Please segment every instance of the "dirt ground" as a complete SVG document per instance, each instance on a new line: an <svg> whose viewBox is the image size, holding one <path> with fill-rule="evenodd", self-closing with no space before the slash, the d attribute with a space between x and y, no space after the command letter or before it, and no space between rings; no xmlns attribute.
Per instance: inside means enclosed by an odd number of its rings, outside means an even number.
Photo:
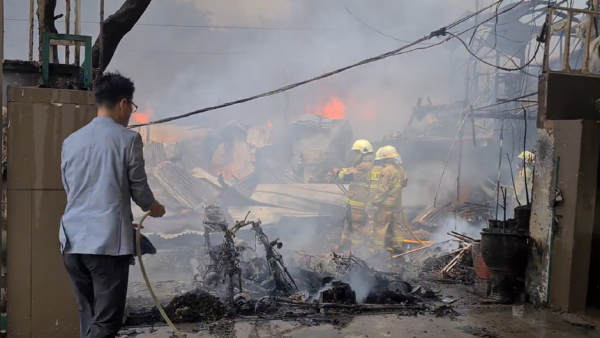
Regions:
<svg viewBox="0 0 600 338"><path fill-rule="evenodd" d="M207 325L180 325L179 329L189 337L281 338L304 337L308 338L333 337L347 337L351 338L366 337L416 337L420 338L435 337L459 338L464 337L483 337L490 338L501 337L524 338L600 337L600 331L591 324L580 318L571 318L544 310L539 310L522 306L484 306L473 308L464 312L456 319L438 318L428 316L408 317L399 316L394 313L348 317L338 325L325 324L313 326L296 322L248 320L220 322ZM127 332L130 337L144 338L155 337L171 337L172 331L167 328L147 328L131 329Z"/></svg>

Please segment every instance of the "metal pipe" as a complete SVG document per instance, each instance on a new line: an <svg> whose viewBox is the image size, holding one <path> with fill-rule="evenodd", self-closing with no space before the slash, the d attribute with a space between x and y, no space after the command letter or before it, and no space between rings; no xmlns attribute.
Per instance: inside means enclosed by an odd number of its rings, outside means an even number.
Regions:
<svg viewBox="0 0 600 338"><path fill-rule="evenodd" d="M29 56L29 61L33 61L33 46L34 26L34 14L35 2L34 0L30 0L29 13L29 38L28 45L29 51L28 58Z"/></svg>
<svg viewBox="0 0 600 338"><path fill-rule="evenodd" d="M74 31L75 35L80 35L81 33L81 20L80 15L81 17L81 0L75 0L75 4L74 17L75 15L74 24ZM74 63L79 66L80 66L80 45L77 41L75 44L75 48Z"/></svg>
<svg viewBox="0 0 600 338"><path fill-rule="evenodd" d="M570 52L571 28L572 24L573 12L569 10L567 10L567 21L565 29L564 28L565 34L565 40L563 56L563 71L570 71Z"/></svg>
<svg viewBox="0 0 600 338"><path fill-rule="evenodd" d="M588 20L586 23L585 30L586 32L584 48L584 57L582 69L581 68L582 73L590 73L589 69L590 47L592 24L594 20L595 19L593 15L589 14L590 15L587 15Z"/></svg>
<svg viewBox="0 0 600 338"><path fill-rule="evenodd" d="M99 73L98 75L102 74L104 69L103 64L104 39L104 12L105 2L104 0L100 0L100 22L99 43Z"/></svg>
<svg viewBox="0 0 600 338"><path fill-rule="evenodd" d="M70 0L66 0L65 3L66 8L65 11L65 34L70 34L70 20L71 6L71 2ZM65 64L69 64L70 60L70 47L69 45L65 45Z"/></svg>
<svg viewBox="0 0 600 338"><path fill-rule="evenodd" d="M458 171L456 181L457 189L457 193L455 211L455 223L454 228L455 232L457 230L458 216L458 208L460 201L460 194L461 178L462 164L463 146L463 142L460 142L458 152L459 152L458 165ZM463 130L461 129L459 138L462 140L463 136Z"/></svg>
<svg viewBox="0 0 600 338"><path fill-rule="evenodd" d="M526 144L527 140L527 130L528 124L527 117L527 113L526 109L523 108L524 124L524 135L523 154L524 152L523 165L524 179L526 198L526 205L530 203L529 196L528 184L527 171L526 169L528 157L526 152L527 152Z"/></svg>
<svg viewBox="0 0 600 338"><path fill-rule="evenodd" d="M546 38L544 52L542 70L545 72L549 70L549 53L550 51L548 47L550 43L552 35L552 22L553 18L554 8L550 7L548 10L547 18L546 20L547 24L546 33ZM560 43L560 39L559 37L559 41Z"/></svg>
<svg viewBox="0 0 600 338"><path fill-rule="evenodd" d="M496 212L493 218L496 219L498 218L498 209L499 205L500 187L501 171L502 159L503 149L504 129L504 125L505 121L503 119L502 121L499 140L499 160L497 173L496 188L496 200L495 198L496 205L496 209L495 207Z"/></svg>

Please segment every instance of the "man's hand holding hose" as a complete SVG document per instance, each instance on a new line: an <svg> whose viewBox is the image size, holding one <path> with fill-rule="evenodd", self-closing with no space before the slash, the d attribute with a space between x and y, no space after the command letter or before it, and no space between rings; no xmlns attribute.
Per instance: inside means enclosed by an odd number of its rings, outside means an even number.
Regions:
<svg viewBox="0 0 600 338"><path fill-rule="evenodd" d="M164 205L157 201L155 201L150 207L147 212L148 216L155 218L159 218L164 216L166 212ZM140 228L139 224L134 223L133 226L135 228Z"/></svg>
<svg viewBox="0 0 600 338"><path fill-rule="evenodd" d="M157 201L154 201L150 207L148 211L150 217L159 218L164 216L166 212L164 205Z"/></svg>

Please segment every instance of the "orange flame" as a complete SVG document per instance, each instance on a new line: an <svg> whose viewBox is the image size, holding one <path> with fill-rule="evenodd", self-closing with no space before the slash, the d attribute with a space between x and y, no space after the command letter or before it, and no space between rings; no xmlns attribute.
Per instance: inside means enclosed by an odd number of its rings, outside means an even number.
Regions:
<svg viewBox="0 0 600 338"><path fill-rule="evenodd" d="M141 124L148 123L153 113L152 108L148 108L144 111L140 111L136 112L131 115L131 120L134 122Z"/></svg>
<svg viewBox="0 0 600 338"><path fill-rule="evenodd" d="M346 110L346 106L342 100L335 96L331 98L320 102L315 106L311 106L306 108L306 114L310 114L319 115L325 118L333 119L335 120L344 119Z"/></svg>
<svg viewBox="0 0 600 338"><path fill-rule="evenodd" d="M269 121L268 120L267 125L269 128L273 127L273 124Z"/></svg>
<svg viewBox="0 0 600 338"><path fill-rule="evenodd" d="M150 119L149 114L148 114L141 112L136 112L131 115L131 119L135 122L141 124L148 123Z"/></svg>
<svg viewBox="0 0 600 338"><path fill-rule="evenodd" d="M239 169L235 166L230 165L232 166L227 166L220 168L216 170L216 175L220 175L222 174L224 178L231 178L238 173Z"/></svg>
<svg viewBox="0 0 600 338"><path fill-rule="evenodd" d="M334 97L324 104L321 112L318 112L317 115L320 115L325 118L336 119L343 119L345 115L346 107L342 101L342 100L336 97Z"/></svg>

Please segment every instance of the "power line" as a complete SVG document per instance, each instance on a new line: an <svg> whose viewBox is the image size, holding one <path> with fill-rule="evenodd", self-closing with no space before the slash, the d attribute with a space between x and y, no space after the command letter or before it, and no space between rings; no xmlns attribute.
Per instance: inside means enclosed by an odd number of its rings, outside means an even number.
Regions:
<svg viewBox="0 0 600 338"><path fill-rule="evenodd" d="M408 53L417 50L432 48L443 43L444 41L431 45L405 50L406 49L419 43L435 37L435 35L429 35L409 44L387 53L371 58L359 62L321 75L313 78L285 86L275 90L260 94L230 102L211 107L208 107L180 115L157 120L146 123L133 125L129 126L129 128L135 128L149 125L165 123L214 110L251 101L256 99L270 96L284 92L303 85L309 83L326 78L353 68L384 59L393 56Z"/></svg>
<svg viewBox="0 0 600 338"><path fill-rule="evenodd" d="M509 99L494 103L494 104L489 105L481 107L473 108L473 110L481 110L494 107L500 105L512 102L515 102L524 98L527 98L538 94L538 92L533 92L535 93L532 93Z"/></svg>
<svg viewBox="0 0 600 338"><path fill-rule="evenodd" d="M440 42L422 47L407 49L424 41L429 40L435 37L440 37L448 34L447 30L454 27L459 24L468 20L485 9L478 11L437 30L433 31L428 35L392 51L370 58L348 66L337 69L313 78L292 84L264 93L214 106L201 109L184 114L152 121L147 123L132 125L128 128L134 128L156 124L165 123L214 110L219 109L274 95L281 93L306 84L326 78L353 68L385 59L389 57L408 53L413 51L431 48L439 45L447 41L452 37L446 39ZM508 11L506 10L498 14L499 15ZM455 37L457 34L451 34Z"/></svg>
<svg viewBox="0 0 600 338"><path fill-rule="evenodd" d="M542 43L539 41L533 56L528 62L521 66L514 68L508 68L496 65L486 61L477 56L474 52L472 52L464 40L453 34L448 32L448 35L452 36L452 37L457 39L465 48L469 54L479 61L487 65L501 70L508 71L518 71L523 69L529 66L533 62L536 57L540 47ZM515 64L512 58L508 59Z"/></svg>
<svg viewBox="0 0 600 338"><path fill-rule="evenodd" d="M436 192L434 200L434 207L436 203L447 166L449 158L452 152L457 139L467 117L471 116L472 111L468 108L461 111L461 117L464 113L464 118L461 123L458 131L455 137L448 153L446 162L444 166ZM489 80L484 91L488 89L495 78L499 73L501 69L497 69L493 76ZM483 93L478 96L478 98L471 105L475 104L482 98ZM513 56L519 53L522 49L526 47L529 43L527 43L516 52ZM463 34L474 28L470 28L456 35ZM506 61L503 65L507 65L509 61ZM475 26L477 27L484 23L484 22ZM517 7L514 6L510 8ZM501 14L505 12L504 10ZM485 21L489 21L489 19Z"/></svg>
<svg viewBox="0 0 600 338"><path fill-rule="evenodd" d="M357 29L343 28L332 28L328 27L320 28L314 28L278 27L255 27L233 26L225 26L203 25L175 24L140 23L137 23L136 26L162 27L185 28L217 29L246 30L256 30L277 31L281 30L300 31L357 31ZM28 19L16 18L8 18L4 20L7 21L28 22ZM100 23L96 21L81 21L82 24L92 24L97 25ZM57 23L66 23L62 20L56 20ZM38 23L38 20L34 21Z"/></svg>
<svg viewBox="0 0 600 338"><path fill-rule="evenodd" d="M523 3L526 0L520 0L520 1L515 4L515 5L495 14L491 17L485 20L473 27L471 27L455 35L461 35L473 29L477 30L477 28L486 23L494 19L498 16L512 10ZM496 2L491 5L483 9L487 9L494 5L495 5L499 2ZM476 13L479 14L482 10L478 12ZM503 0L498 1L502 3Z"/></svg>
<svg viewBox="0 0 600 338"><path fill-rule="evenodd" d="M357 21L369 29L381 35L391 39L399 42L410 43L410 41L405 40L396 38L385 33L369 25L365 22L360 19L350 11L350 10L347 6L344 1L342 1L342 5L351 16Z"/></svg>

